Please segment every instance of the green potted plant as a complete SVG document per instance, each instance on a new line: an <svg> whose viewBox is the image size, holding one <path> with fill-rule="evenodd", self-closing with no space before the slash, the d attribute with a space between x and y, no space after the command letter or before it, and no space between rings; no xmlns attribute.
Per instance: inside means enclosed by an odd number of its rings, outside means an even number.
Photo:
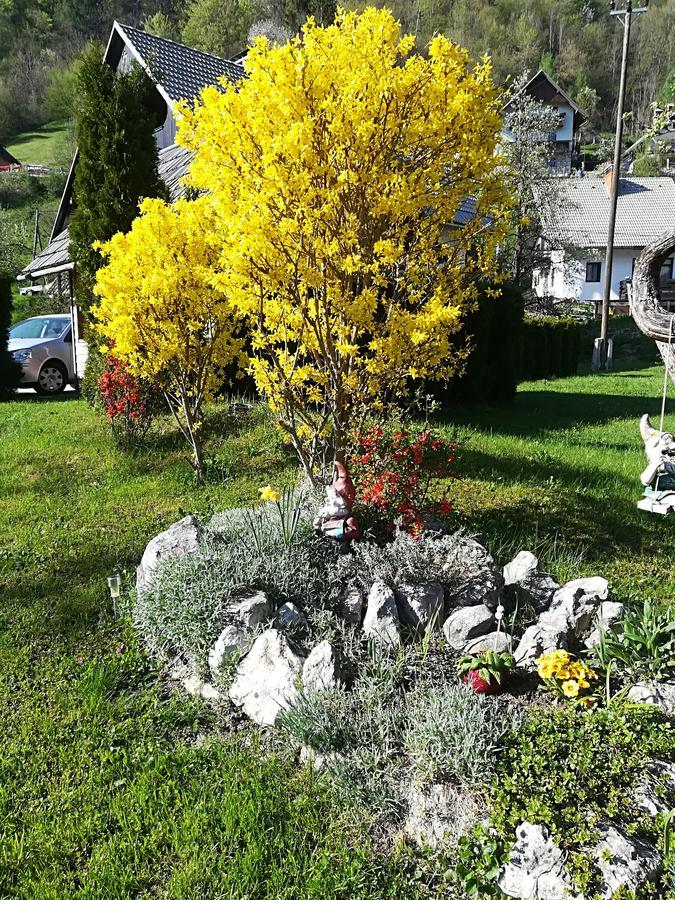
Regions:
<svg viewBox="0 0 675 900"><path fill-rule="evenodd" d="M515 665L514 656L509 651L499 652L492 650L485 650L475 654L466 655L459 659L457 665L457 672L462 681L469 686L478 694L491 694L498 693L501 689L505 678Z"/></svg>

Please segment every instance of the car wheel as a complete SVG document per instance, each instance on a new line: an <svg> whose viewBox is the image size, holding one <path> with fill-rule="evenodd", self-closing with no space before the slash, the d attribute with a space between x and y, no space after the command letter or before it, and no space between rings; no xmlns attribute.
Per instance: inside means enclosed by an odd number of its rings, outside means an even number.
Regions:
<svg viewBox="0 0 675 900"><path fill-rule="evenodd" d="M48 395L61 393L65 389L67 382L67 374L64 367L59 362L49 361L44 365L40 371L36 388L37 393L43 395Z"/></svg>

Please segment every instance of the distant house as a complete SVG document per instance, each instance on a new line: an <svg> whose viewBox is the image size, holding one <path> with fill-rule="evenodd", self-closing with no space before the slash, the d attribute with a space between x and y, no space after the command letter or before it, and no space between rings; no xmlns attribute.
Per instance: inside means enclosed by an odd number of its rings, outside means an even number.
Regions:
<svg viewBox="0 0 675 900"><path fill-rule="evenodd" d="M528 81L523 90L533 98L556 109L560 117L560 123L557 131L539 136L542 143L547 143L550 148L549 166L553 175L568 175L572 172L574 152L579 130L586 121L586 117L580 108L564 90L543 70L539 70L533 78ZM507 141L515 140L514 135L506 129L502 137ZM513 99L505 105L505 112L514 103Z"/></svg>
<svg viewBox="0 0 675 900"><path fill-rule="evenodd" d="M561 181L559 206L552 220L544 224L543 249L550 263L550 268L535 270L533 287L538 297L580 303L597 310L602 298L610 205L610 193L612 173L610 166L603 177L572 178ZM614 247L610 302L627 304L626 284L632 276L635 261L645 246L673 225L675 218L675 181L668 177L629 177L620 179ZM674 276L672 257L664 265L661 278L664 284L671 287Z"/></svg>
<svg viewBox="0 0 675 900"><path fill-rule="evenodd" d="M151 35L115 21L103 59L117 72L126 72L136 62L149 74L155 86L153 109L156 125L155 138L159 152L159 175L168 187L170 198L175 199L183 195L185 189L183 179L189 168L191 153L175 144L176 127L175 109L179 100L194 100L204 87L217 84L222 77L235 84L244 77L244 70L241 64L192 49L167 39ZM81 339L81 322L74 293L74 262L70 259L68 225L77 201L72 191L78 156L75 152L48 245L19 275L19 280L41 285L42 289L70 297L73 314L73 331L76 337L77 372L81 377L86 361L86 346Z"/></svg>
<svg viewBox="0 0 675 900"><path fill-rule="evenodd" d="M0 171L7 171L21 166L20 162L4 147L0 146Z"/></svg>

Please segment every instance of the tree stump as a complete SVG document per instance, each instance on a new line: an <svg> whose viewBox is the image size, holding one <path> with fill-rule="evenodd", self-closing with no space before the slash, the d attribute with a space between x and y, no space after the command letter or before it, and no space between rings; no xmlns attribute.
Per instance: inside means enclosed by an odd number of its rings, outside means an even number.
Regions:
<svg viewBox="0 0 675 900"><path fill-rule="evenodd" d="M656 341L659 352L674 384L675 384L675 332L672 337L672 343L669 347L671 328L675 328L674 316L661 305L659 278L662 265L675 250L675 227L663 234L645 248L636 262L629 294L631 313L637 325L644 334Z"/></svg>

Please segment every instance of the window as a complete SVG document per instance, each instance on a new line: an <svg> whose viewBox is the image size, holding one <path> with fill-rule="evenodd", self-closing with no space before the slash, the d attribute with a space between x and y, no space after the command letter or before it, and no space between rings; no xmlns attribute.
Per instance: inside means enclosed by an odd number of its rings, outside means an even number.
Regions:
<svg viewBox="0 0 675 900"><path fill-rule="evenodd" d="M674 261L672 258L667 260L662 266L660 272L660 283L663 284L667 283L673 280L673 265Z"/></svg>
<svg viewBox="0 0 675 900"><path fill-rule="evenodd" d="M586 282L600 282L601 270L601 262L586 262Z"/></svg>

